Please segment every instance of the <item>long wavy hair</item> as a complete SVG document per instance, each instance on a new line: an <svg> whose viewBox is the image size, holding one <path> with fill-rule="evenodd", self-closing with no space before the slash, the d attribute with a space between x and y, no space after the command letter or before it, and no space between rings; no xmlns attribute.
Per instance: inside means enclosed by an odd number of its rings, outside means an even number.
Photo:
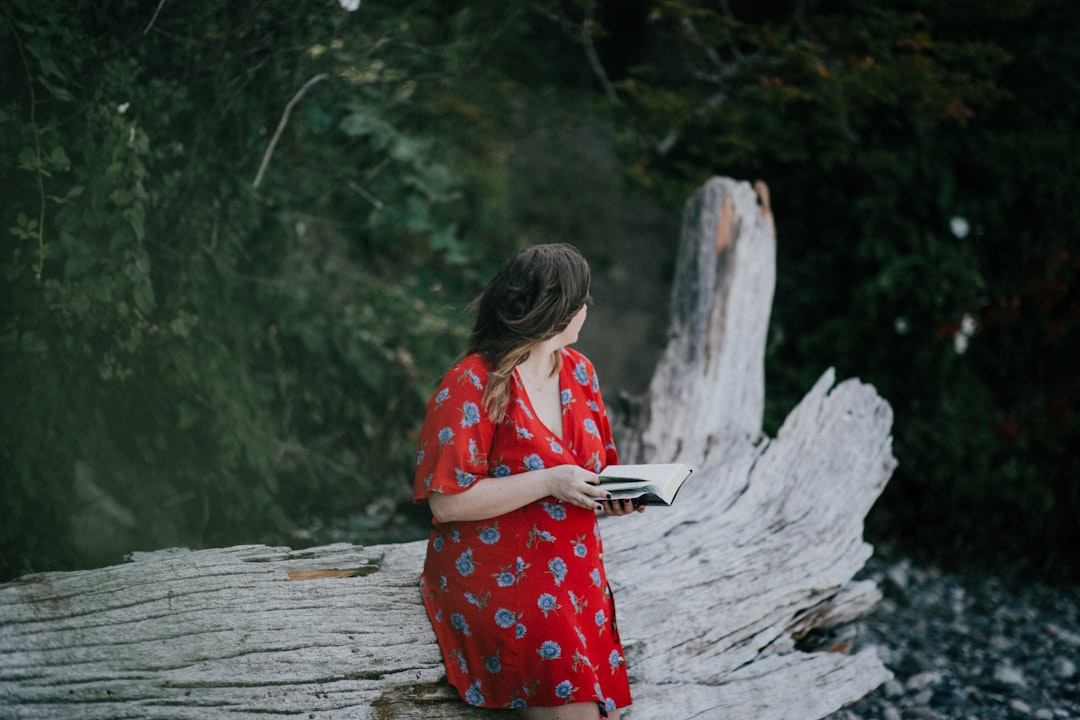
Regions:
<svg viewBox="0 0 1080 720"><path fill-rule="evenodd" d="M533 347L538 343L554 337L564 330L575 315L590 298L591 273L587 261L577 249L567 244L556 243L531 246L512 256L489 281L483 293L470 304L476 316L466 352L487 354L494 368L485 387L482 402L491 421L500 422L505 415L510 393L509 385L513 369L528 358ZM561 368L561 356L555 352L553 375Z"/></svg>

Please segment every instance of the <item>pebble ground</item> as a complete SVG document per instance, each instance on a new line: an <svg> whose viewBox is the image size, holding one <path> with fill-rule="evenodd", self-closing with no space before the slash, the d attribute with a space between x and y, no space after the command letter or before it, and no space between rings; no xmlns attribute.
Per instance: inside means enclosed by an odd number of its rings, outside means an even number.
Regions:
<svg viewBox="0 0 1080 720"><path fill-rule="evenodd" d="M863 574L876 581L885 595L874 611L856 625L855 645L874 645L895 677L859 701L830 715L830 720L1080 720L1080 586L1060 586L988 576L964 577L902 561L889 564L871 561Z"/></svg>

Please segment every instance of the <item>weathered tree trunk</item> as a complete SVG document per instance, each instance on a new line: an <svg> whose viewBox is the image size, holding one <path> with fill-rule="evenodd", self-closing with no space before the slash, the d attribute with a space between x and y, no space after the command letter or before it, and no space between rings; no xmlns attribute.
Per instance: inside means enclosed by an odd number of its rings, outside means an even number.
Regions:
<svg viewBox="0 0 1080 720"><path fill-rule="evenodd" d="M624 461L682 461L697 468L673 507L602 522L635 702L625 718L814 719L860 697L890 676L872 649L846 653L849 643L835 629L868 611L879 597L873 582L852 580L872 551L862 539L862 521L893 471L890 407L869 386L850 380L835 386L833 372L827 370L771 440L761 435L764 345L774 282L775 236L764 187L713 178L687 204L673 296L671 334L636 426L623 429ZM417 586L424 542L366 547L338 545L301 551L254 546L199 551L173 550L134 554L129 563L100 570L32 575L0 587L0 716L21 718L261 718L283 716L318 718L491 718L505 715L466 707L449 686Z"/></svg>

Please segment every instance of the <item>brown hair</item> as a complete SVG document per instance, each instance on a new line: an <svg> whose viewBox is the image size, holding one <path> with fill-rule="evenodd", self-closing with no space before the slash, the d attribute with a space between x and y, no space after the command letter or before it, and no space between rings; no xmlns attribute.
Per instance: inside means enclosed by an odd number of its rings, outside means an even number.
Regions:
<svg viewBox="0 0 1080 720"><path fill-rule="evenodd" d="M504 417L509 397L509 382L513 368L528 358L532 346L561 333L589 298L591 275L587 261L577 249L570 245L558 243L531 246L512 256L489 281L483 293L470 305L476 316L466 353L485 353L494 367L483 394L484 408L490 418L497 423ZM561 356L556 355L553 373L561 366Z"/></svg>

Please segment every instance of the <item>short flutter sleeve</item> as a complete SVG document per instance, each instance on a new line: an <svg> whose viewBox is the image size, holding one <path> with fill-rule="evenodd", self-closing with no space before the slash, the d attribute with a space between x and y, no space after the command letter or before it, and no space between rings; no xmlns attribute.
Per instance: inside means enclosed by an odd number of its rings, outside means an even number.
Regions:
<svg viewBox="0 0 1080 720"><path fill-rule="evenodd" d="M482 395L489 373L486 360L481 355L470 355L445 374L439 387L429 400L418 444L414 485L414 502L424 501L434 492L450 494L463 492L488 473L488 456L496 429L483 410Z"/></svg>

